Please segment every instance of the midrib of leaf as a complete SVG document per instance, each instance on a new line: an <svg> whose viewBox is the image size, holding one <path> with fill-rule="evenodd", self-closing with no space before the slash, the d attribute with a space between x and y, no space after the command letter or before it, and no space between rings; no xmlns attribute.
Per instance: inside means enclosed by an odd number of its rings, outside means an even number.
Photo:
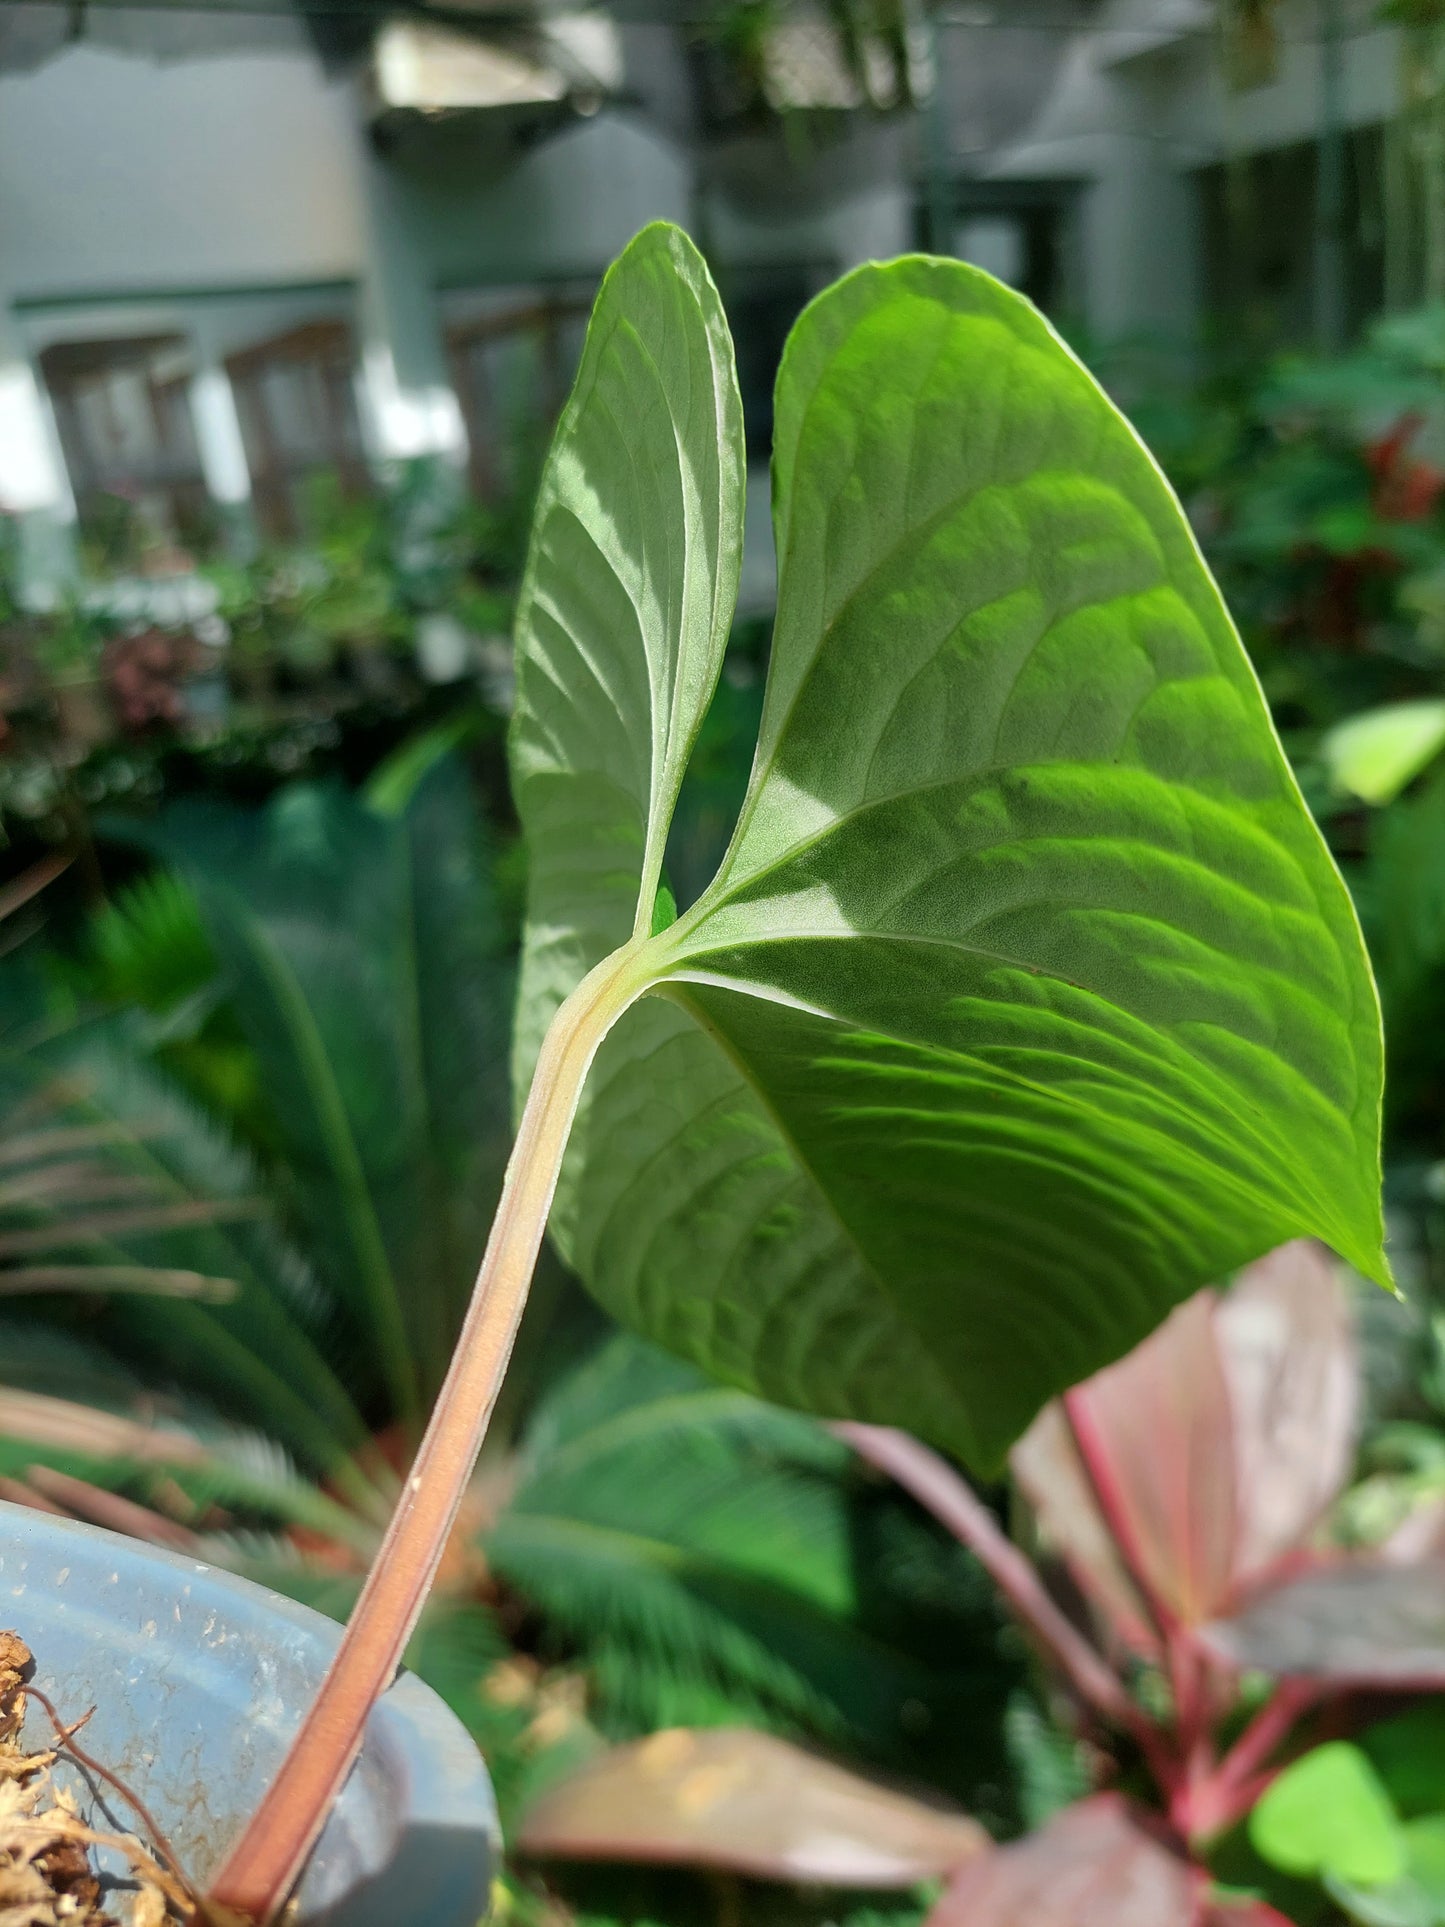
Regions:
<svg viewBox="0 0 1445 1927"><path fill-rule="evenodd" d="M688 678L720 651L719 628L735 594L744 475L730 466L738 451L727 431L731 350L705 292L699 297L687 277L691 264L672 290L683 304L695 308L700 331L695 338L690 318L683 331L689 379L684 400L689 408L706 393L710 433L693 437L705 454L697 469L689 461L665 376L643 331L624 310L613 314L607 334L588 341L582 380L573 391L559 424L539 493L536 527L541 531L552 516L563 514L600 557L627 601L646 662L649 695L647 797L632 935L641 939L650 929L669 825L691 745L703 717L684 699ZM647 567L645 549L637 552L644 569L636 585L612 563L602 542L563 493L563 463L589 407L610 419L618 449L634 477L633 500L646 502L629 422L619 421L601 380L618 337L624 337L650 380L666 420L671 454L666 489L681 513L664 518L660 567ZM558 620L541 591L542 547L534 543L519 599L517 633L526 635L535 610L545 612L591 677L607 707L628 733L630 713L617 699L582 638ZM634 585L657 599L663 661L657 661ZM678 244L659 227L632 244L650 264ZM605 276L597 308L609 299L609 285L628 259L625 255ZM547 676L565 697L543 656L532 653L528 667ZM529 724L551 740L552 731L529 709ZM704 265L684 240L682 244L706 281ZM682 541L681 569L676 568L677 541ZM707 599L697 609L699 583ZM566 763L554 744L555 761ZM709 558L709 533L716 551Z"/></svg>
<svg viewBox="0 0 1445 1927"><path fill-rule="evenodd" d="M851 1226L840 1216L831 1196L788 1126L778 1113L765 1089L760 1085L749 1062L737 1053L730 1040L714 1025L703 1010L671 979L657 985L654 992L675 1001L723 1054L757 1102L800 1171L804 1174L826 1220L834 1226L840 1239L854 1257L870 1287L892 1315L906 1324L911 1323L887 1288L869 1256L861 1247ZM750 986L750 993L770 1002L785 1001L769 994L766 987ZM914 1333L922 1344L922 1334Z"/></svg>
<svg viewBox="0 0 1445 1927"><path fill-rule="evenodd" d="M794 929L722 940L714 947L720 951L755 950L797 942L862 942L900 948L935 947L977 957L1052 982L1089 997L1147 1035L1156 1052L1176 1071L1183 1070L1196 1082L1208 1086L1217 1102L1230 1107L1232 1094L1213 1067L1173 1039L1153 1021L1109 999L1093 987L1020 958L941 936L875 930L855 931ZM681 964L659 980L658 991L667 995L667 985L696 982L783 1007L801 1009L839 1025L841 1031L861 1032L903 1045L932 1048L925 1039L810 1002L805 1005L788 993L761 980L692 968L693 959L706 959L714 946L691 945L685 936ZM1226 1163L1233 1163L1240 1136L1253 1137L1265 1159L1278 1159L1287 1149L1262 1112L1249 1118L1236 1115L1233 1140L1206 1126L1197 1113L1168 1096L1146 1063L1134 1080L1156 1105L1173 1113L1188 1135L1207 1136L1222 1147ZM972 1066L983 1076L1023 1088L1117 1128L1117 1121L1075 1091L1067 1091L954 1046L942 1053L954 1061ZM719 1044L763 1102L767 1102L747 1066L689 1000L675 998ZM1302 1097L1324 1100L1317 1088L1288 1062L1269 1051L1270 1061L1297 1082ZM1329 1198L1317 1192L1317 1203L1327 1218L1333 1214ZM1012 1000L993 998L1001 1009ZM1245 1187L1233 1179L1234 1188L1244 1194Z"/></svg>
<svg viewBox="0 0 1445 1927"><path fill-rule="evenodd" d="M678 645L672 655L666 731L659 758L657 741L653 743L653 774L644 853L633 938L645 937L649 931L668 832L689 751L702 717L686 717L681 699L690 646L706 651L717 631L726 546L720 517L717 533L717 566L714 570L706 633L694 639L688 632L698 560L688 536L689 472L675 416L667 409L676 460L677 486L685 511L681 519L683 566L676 621ZM713 362L708 356L708 389L713 398L713 416L719 450L723 442ZM662 391L662 375L651 352L636 329L629 330ZM718 462L718 492L721 509L723 492L722 462ZM667 530L669 556L674 542L674 527L670 519ZM695 508L702 510L701 491L694 482ZM635 452L628 443L630 460L635 468ZM639 618L639 634L647 633Z"/></svg>
<svg viewBox="0 0 1445 1927"><path fill-rule="evenodd" d="M347 1208L346 1227L372 1313L380 1356L402 1419L415 1425L421 1413L415 1366L399 1295L365 1178L364 1169L324 1047L305 997L282 953L268 933L244 917L237 920L239 933L268 983L295 1045L297 1061L322 1127L322 1140Z"/></svg>

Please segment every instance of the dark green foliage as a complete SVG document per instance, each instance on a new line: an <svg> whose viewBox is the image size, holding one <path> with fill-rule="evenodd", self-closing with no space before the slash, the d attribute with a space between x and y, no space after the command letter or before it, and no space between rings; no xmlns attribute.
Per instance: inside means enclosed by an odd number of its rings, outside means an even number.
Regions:
<svg viewBox="0 0 1445 1927"><path fill-rule="evenodd" d="M257 1130L272 1185L336 1305L345 1309L355 1381L370 1410L385 1395L392 1416L414 1424L440 1379L500 1184L508 1137L503 1083L509 969L489 892L487 853L462 770L446 762L425 773L405 809L388 816L337 789L298 787L282 793L261 817L213 803L176 808L147 839L188 880L218 965L217 991L258 1070Z"/></svg>
<svg viewBox="0 0 1445 1927"><path fill-rule="evenodd" d="M809 1421L704 1380L690 1368L634 1340L618 1338L571 1373L542 1400L521 1447L518 1485L483 1541L493 1569L541 1608L551 1635L584 1660L598 1693L598 1720L617 1739L668 1725L748 1720L790 1735L820 1739L878 1764L944 1785L1007 1824L1001 1734L1004 1706L1019 1673L999 1648L997 1609L972 1561L891 1489L859 1476L844 1449Z"/></svg>
<svg viewBox="0 0 1445 1927"><path fill-rule="evenodd" d="M1104 371L1182 494L1258 668L1286 739L1308 751L1312 732L1374 705L1437 692L1445 658L1441 568L1445 558L1445 470L1441 470L1439 376L1445 339L1445 313L1428 312L1380 323L1361 346L1333 360L1293 355L1261 368L1223 360L1195 381L1135 357L1102 357Z"/></svg>

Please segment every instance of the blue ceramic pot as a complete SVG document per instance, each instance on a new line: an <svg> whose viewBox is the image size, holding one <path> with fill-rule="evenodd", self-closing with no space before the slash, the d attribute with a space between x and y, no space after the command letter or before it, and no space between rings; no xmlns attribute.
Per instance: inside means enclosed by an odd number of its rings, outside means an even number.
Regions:
<svg viewBox="0 0 1445 1927"><path fill-rule="evenodd" d="M91 1527L0 1502L0 1628L15 1630L36 1655L34 1682L68 1720L96 1707L83 1735L86 1750L134 1787L169 1836L190 1877L204 1884L260 1798L338 1643L339 1628L324 1616L216 1568ZM469 1735L443 1702L414 1676L401 1675L373 1711L362 1752L304 1873L297 1923L322 1927L474 1927L484 1912L500 1845L487 1771ZM56 1767L89 1821L100 1829L138 1831L138 1822L108 1787L92 1787L73 1766ZM27 1745L48 1746L54 1733L43 1708L31 1700L25 1730ZM101 1870L124 1881L125 1864L117 1857Z"/></svg>

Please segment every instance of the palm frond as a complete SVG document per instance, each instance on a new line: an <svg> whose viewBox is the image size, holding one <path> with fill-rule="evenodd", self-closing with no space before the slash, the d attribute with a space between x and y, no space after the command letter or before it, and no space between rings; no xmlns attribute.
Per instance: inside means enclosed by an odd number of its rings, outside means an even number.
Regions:
<svg viewBox="0 0 1445 1927"><path fill-rule="evenodd" d="M333 1471L363 1444L367 1432L329 1357L333 1325L329 1306L307 1264L262 1209L264 1186L259 1170L147 1056L124 1012L73 1027L35 1051L0 1054L0 1084L44 1117L53 1132L91 1131L109 1171L145 1184L146 1206L87 1225L65 1210L52 1210L43 1231L49 1256L83 1265L181 1271L227 1283L224 1302L137 1293L110 1294L103 1304L35 1306L36 1315L84 1324L123 1358L142 1360L158 1382L184 1382L272 1431L289 1449L324 1473Z"/></svg>
<svg viewBox="0 0 1445 1927"><path fill-rule="evenodd" d="M359 1571L374 1549L388 1497L376 1492L370 1512L341 1504L302 1475L274 1438L227 1420L194 1395L179 1390L161 1396L92 1340L26 1323L0 1320L0 1476L53 1501L59 1496L43 1475L51 1472L162 1511L199 1531L221 1518L244 1517L266 1532L298 1528L350 1553ZM61 1508L100 1523L123 1525L64 1501Z"/></svg>
<svg viewBox="0 0 1445 1927"><path fill-rule="evenodd" d="M214 989L218 965L193 888L173 872L149 871L117 892L91 921L84 963L89 992L112 1005L134 1004L151 1012L167 1012Z"/></svg>
<svg viewBox="0 0 1445 1927"><path fill-rule="evenodd" d="M258 1066L270 1187L356 1335L351 1369L362 1400L414 1425L443 1373L499 1189L509 1138L506 1048L512 983L490 890L486 847L463 770L445 759L425 771L401 812L385 813L332 786L297 785L261 812L192 807L170 811L147 841L193 889L223 974L226 1005Z"/></svg>
<svg viewBox="0 0 1445 1927"><path fill-rule="evenodd" d="M523 1441L519 1484L483 1541L490 1561L585 1658L597 1692L598 1717L613 1734L738 1718L861 1748L883 1763L919 1765L921 1740L965 1713L1002 1718L1002 1697L1017 1674L998 1663L993 1610L961 1554L893 1495L859 1480L822 1427L700 1379L691 1369L631 1339L618 1338L553 1389ZM882 1581L869 1568L875 1551L892 1561Z"/></svg>

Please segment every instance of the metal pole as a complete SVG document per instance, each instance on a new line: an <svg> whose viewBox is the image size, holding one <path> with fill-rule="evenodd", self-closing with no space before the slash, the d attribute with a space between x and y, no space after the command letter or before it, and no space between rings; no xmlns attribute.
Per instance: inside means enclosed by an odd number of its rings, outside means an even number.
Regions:
<svg viewBox="0 0 1445 1927"><path fill-rule="evenodd" d="M932 7L925 10L933 84L923 117L923 164L926 240L929 251L940 256L953 252L952 163L943 80L942 40L937 9Z"/></svg>
<svg viewBox="0 0 1445 1927"><path fill-rule="evenodd" d="M1320 53L1320 120L1317 163L1315 324L1318 347L1329 353L1343 347L1346 331L1346 159L1344 113L1344 43L1340 0L1317 0Z"/></svg>

